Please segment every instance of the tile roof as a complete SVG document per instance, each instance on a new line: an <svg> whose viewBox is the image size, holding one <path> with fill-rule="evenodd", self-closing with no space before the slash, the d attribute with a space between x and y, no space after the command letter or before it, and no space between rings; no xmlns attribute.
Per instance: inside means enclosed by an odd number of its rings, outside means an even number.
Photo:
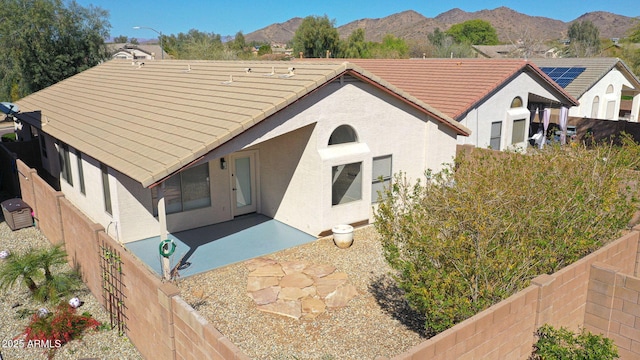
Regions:
<svg viewBox="0 0 640 360"><path fill-rule="evenodd" d="M257 123L279 111L343 74L351 74L378 87L433 117L461 135L469 135L468 129L410 94L393 86L369 72L347 62L316 64L295 64L283 62L199 61L156 60L138 64L122 60L111 60L17 101L21 110L17 118L41 128L46 133L147 186L153 185L241 133ZM295 66L294 76L287 76L290 66Z"/></svg>
<svg viewBox="0 0 640 360"><path fill-rule="evenodd" d="M640 81L626 65L623 61L617 58L546 58L544 59L531 59L531 61L539 67L584 67L585 71L575 78L571 83L566 86L565 90L574 97L578 99L606 75L610 71L614 68L616 68L625 74L625 75L634 85L638 89L640 89Z"/></svg>
<svg viewBox="0 0 640 360"><path fill-rule="evenodd" d="M457 120L481 101L491 95L501 86L522 72L526 71L536 74L558 91L558 96L564 97L567 104L578 105L577 101L554 82L538 68L527 61L520 59L451 59L429 58L427 59L395 60L388 60L350 59L349 61L383 78L387 81Z"/></svg>

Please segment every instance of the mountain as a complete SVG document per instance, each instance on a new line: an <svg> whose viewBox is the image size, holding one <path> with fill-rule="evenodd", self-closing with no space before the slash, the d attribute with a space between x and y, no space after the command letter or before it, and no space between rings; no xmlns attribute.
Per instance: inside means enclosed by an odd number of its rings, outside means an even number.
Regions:
<svg viewBox="0 0 640 360"><path fill-rule="evenodd" d="M428 18L412 10L397 13L383 18L373 19L367 18L354 21L336 28L341 37L346 38L357 28L364 28L366 39L370 41L381 41L385 34L390 34L408 40L426 40L428 34L432 33L436 27L444 32L453 25L474 19L481 19L489 22L496 30L499 40L506 43L510 43L522 38L536 39L540 41L554 40L566 38L568 28L572 22L588 20L598 27L602 38L621 38L637 23L639 19L602 11L586 13L578 18L567 23L562 21L544 17L531 16L517 12L507 7L499 7L492 10L483 10L475 12L467 12L457 8L447 11L433 18ZM295 32L303 19L296 17L285 22L274 24L245 35L246 41L252 41L286 43L292 39Z"/></svg>

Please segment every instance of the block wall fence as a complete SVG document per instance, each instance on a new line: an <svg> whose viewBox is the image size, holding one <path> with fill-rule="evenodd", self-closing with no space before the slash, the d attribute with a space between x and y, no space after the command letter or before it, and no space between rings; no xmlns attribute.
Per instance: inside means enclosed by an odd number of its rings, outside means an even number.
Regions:
<svg viewBox="0 0 640 360"><path fill-rule="evenodd" d="M636 227L623 236L575 263L551 275L541 275L534 279L529 287L482 312L396 356L392 360L443 359L526 359L531 354L535 330L545 323L574 330L582 328L611 337L618 346L622 359L640 359L640 282L638 278L640 227ZM117 241L105 233L103 226L93 222L38 176L36 171L19 160L17 162L22 199L33 208L38 228L53 244L64 243L69 256L70 265L79 267L86 285L103 306L107 305L103 297L103 272L100 262L101 245L115 249L122 262L122 277L127 336L146 359L209 359L246 360L250 358L181 298L179 290L174 284L162 282L158 276Z"/></svg>

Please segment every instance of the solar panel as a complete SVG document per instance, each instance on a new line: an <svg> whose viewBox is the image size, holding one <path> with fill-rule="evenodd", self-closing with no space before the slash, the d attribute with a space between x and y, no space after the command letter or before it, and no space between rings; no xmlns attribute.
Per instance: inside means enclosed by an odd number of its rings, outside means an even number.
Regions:
<svg viewBox="0 0 640 360"><path fill-rule="evenodd" d="M587 69L583 67L541 67L540 69L544 72L561 87L565 88L583 72Z"/></svg>

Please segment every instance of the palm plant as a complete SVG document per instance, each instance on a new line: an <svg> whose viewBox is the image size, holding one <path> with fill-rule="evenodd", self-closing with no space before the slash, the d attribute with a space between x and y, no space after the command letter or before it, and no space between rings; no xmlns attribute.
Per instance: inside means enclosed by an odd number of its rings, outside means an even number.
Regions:
<svg viewBox="0 0 640 360"><path fill-rule="evenodd" d="M6 260L6 264L0 268L0 287L5 287L12 286L20 277L29 289L32 296L37 300L42 302L49 301L57 301L61 296L65 296L80 285L81 281L76 271L58 272L54 271L56 267L60 266L65 264L67 255L61 244L53 247L39 250L32 249L23 255L10 255ZM44 281L38 285L35 280L44 277Z"/></svg>
<svg viewBox="0 0 640 360"><path fill-rule="evenodd" d="M33 296L38 290L38 286L34 280L42 275L37 265L37 260L34 254L33 249L25 254L20 255L12 254L7 257L2 267L0 267L0 288L5 288L13 286L21 277L23 281Z"/></svg>

